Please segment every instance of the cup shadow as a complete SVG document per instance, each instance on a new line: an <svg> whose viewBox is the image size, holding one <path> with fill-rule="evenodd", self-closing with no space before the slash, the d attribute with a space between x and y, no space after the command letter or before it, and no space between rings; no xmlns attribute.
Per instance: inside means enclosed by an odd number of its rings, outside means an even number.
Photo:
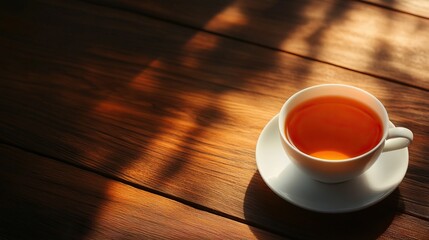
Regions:
<svg viewBox="0 0 429 240"><path fill-rule="evenodd" d="M279 197L273 192L269 188L264 182L258 171L253 176L246 191L243 209L246 221L251 225L262 226L267 230L288 238L297 238L297 236L302 239L375 239L385 232L392 222L397 212L395 210L403 205L398 188L386 198L378 203L365 209L354 212L334 214L313 212L296 206ZM257 231L253 232L258 239L263 239L263 236L259 236Z"/></svg>

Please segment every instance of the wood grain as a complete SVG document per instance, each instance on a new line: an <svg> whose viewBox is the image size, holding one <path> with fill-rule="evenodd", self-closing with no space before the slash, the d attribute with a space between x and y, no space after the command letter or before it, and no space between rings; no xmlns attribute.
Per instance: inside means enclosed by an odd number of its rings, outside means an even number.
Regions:
<svg viewBox="0 0 429 240"><path fill-rule="evenodd" d="M428 74L429 52L428 44L429 38L429 20L356 1L339 1L331 0L313 1L309 0L283 1L221 1L214 4L206 4L200 1L157 1L115 0L103 1L89 0L98 4L112 6L177 23L253 43L285 51L305 57L335 65L419 87L428 90L429 86Z"/></svg>
<svg viewBox="0 0 429 240"><path fill-rule="evenodd" d="M424 113L429 111L426 91L407 87L341 68L183 27L135 14L77 2L44 3L32 2L24 8L19 5L14 12L1 7L0 36L0 48L5 57L0 58L0 111L0 141L96 171L206 208L213 212L257 226L285 236L308 238L343 238L351 234L357 238L425 236L429 213L428 192L428 179L429 165L426 160L429 150L426 144L429 140L429 120ZM256 170L254 155L255 144L261 129L278 111L286 98L299 89L316 84L334 82L351 84L372 92L385 104L393 123L413 129L416 141L410 147L410 165L406 178L397 191L387 199L374 207L356 213L340 215L328 215L309 212L293 206L280 199L266 187ZM339 226L340 232L332 232L332 226Z"/></svg>
<svg viewBox="0 0 429 240"><path fill-rule="evenodd" d="M0 236L5 239L40 239L44 238L67 239L164 239L187 239L191 238L222 239L256 239L255 235L262 236L267 239L278 239L279 237L253 227L197 209L143 190L137 189L127 185L72 166L6 146L0 144L0 151L2 158L0 162L0 175L2 195L0 208L2 212L0 219Z"/></svg>
<svg viewBox="0 0 429 240"><path fill-rule="evenodd" d="M407 14L410 14L429 19L429 2L425 0L394 0L390 1L382 0L361 0L359 1L375 4L378 6L384 7L390 9L396 10Z"/></svg>

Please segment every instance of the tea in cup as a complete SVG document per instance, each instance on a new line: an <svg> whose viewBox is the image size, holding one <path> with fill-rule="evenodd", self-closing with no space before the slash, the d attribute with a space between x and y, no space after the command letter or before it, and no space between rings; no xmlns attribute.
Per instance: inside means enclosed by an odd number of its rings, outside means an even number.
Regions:
<svg viewBox="0 0 429 240"><path fill-rule="evenodd" d="M386 110L381 102L371 94L361 89L347 85L335 84L325 84L311 87L297 92L284 103L279 115L279 128L282 144L286 153L294 164L313 179L323 182L332 183L347 181L358 176L367 170L377 159L383 151L391 151L407 147L413 139L413 134L409 129L398 127L389 127L389 119Z"/></svg>

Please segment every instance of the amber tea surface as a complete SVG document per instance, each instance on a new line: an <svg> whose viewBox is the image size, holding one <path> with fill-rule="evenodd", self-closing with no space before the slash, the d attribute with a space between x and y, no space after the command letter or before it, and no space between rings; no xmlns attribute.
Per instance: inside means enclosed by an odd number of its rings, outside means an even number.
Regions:
<svg viewBox="0 0 429 240"><path fill-rule="evenodd" d="M335 96L328 96L315 98L302 103L294 108L287 116L285 130L288 138L296 148L307 154L318 158L330 160L338 160L350 158L358 156L370 150L378 144L382 136L383 131L381 121L377 114L369 107L362 103L350 98Z"/></svg>

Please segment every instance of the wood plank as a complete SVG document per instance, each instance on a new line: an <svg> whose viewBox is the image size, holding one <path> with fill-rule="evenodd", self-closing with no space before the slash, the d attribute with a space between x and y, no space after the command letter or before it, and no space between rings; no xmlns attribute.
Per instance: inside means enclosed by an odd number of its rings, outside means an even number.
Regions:
<svg viewBox="0 0 429 240"><path fill-rule="evenodd" d="M399 0L401 1L392 0L388 1L384 0L361 0L359 1L375 4L375 5L387 8L392 9L406 13L429 19L429 2L425 0Z"/></svg>
<svg viewBox="0 0 429 240"><path fill-rule="evenodd" d="M368 233L374 236L394 236L397 228L388 229L393 220L408 230L403 236L418 228L417 234L424 236L425 222L420 220L403 223L391 215L399 208L422 219L428 218L428 164L425 159L429 152L425 143L429 140L428 119L423 113L428 111L427 92L383 81L375 78L282 53L157 21L136 15L80 3L66 3L60 6L31 4L31 15L1 14L14 24L0 24L3 33L0 37L1 50L7 57L1 59L0 104L0 140L93 169L197 204L285 235L314 237L319 236L329 237L332 231L328 224L338 223L345 229L337 237L343 237L352 233L361 238L371 224L379 226ZM394 123L411 128L415 133L415 141L410 148L410 168L405 180L395 194L381 204L361 212L333 217L324 224L325 215L308 212L292 206L276 197L263 183L256 171L254 149L259 132L269 119L276 114L287 96L304 87L329 82L352 84L372 92L384 102ZM355 225L358 221L369 222L365 227L351 230L350 218ZM310 228L309 222L322 222L318 228ZM371 216L371 221L366 221L366 216ZM268 212L267 206L274 206ZM284 218L291 215L300 217Z"/></svg>
<svg viewBox="0 0 429 240"><path fill-rule="evenodd" d="M233 238L238 239L256 239L256 235L269 239L276 239L280 237L256 228L194 208L143 190L137 189L127 185L75 167L0 144L1 159L0 164L0 175L2 195L0 209L2 213L0 217L0 238L5 239L40 239L44 238L57 239L173 239L194 238L221 239Z"/></svg>
<svg viewBox="0 0 429 240"><path fill-rule="evenodd" d="M383 235L378 238L381 239L399 239L397 240L406 239L426 239L429 234L429 226L427 221L425 222L420 222L420 219L416 219L414 218L410 219L409 220L407 215L402 215L398 217L397 217L394 222L390 225L386 232L389 232L389 234ZM421 226L416 226L417 228L413 230L408 227L410 221L416 221L410 225L415 224L417 224ZM404 222L407 221L406 225L401 225L403 221Z"/></svg>
<svg viewBox="0 0 429 240"><path fill-rule="evenodd" d="M315 0L277 1L221 1L209 4L201 1L161 1L111 0L107 1L89 0L98 4L118 7L128 11L140 13L216 33L282 50L357 71L364 72L429 90L428 70L429 56L429 30L429 24L428 20L356 1Z"/></svg>

